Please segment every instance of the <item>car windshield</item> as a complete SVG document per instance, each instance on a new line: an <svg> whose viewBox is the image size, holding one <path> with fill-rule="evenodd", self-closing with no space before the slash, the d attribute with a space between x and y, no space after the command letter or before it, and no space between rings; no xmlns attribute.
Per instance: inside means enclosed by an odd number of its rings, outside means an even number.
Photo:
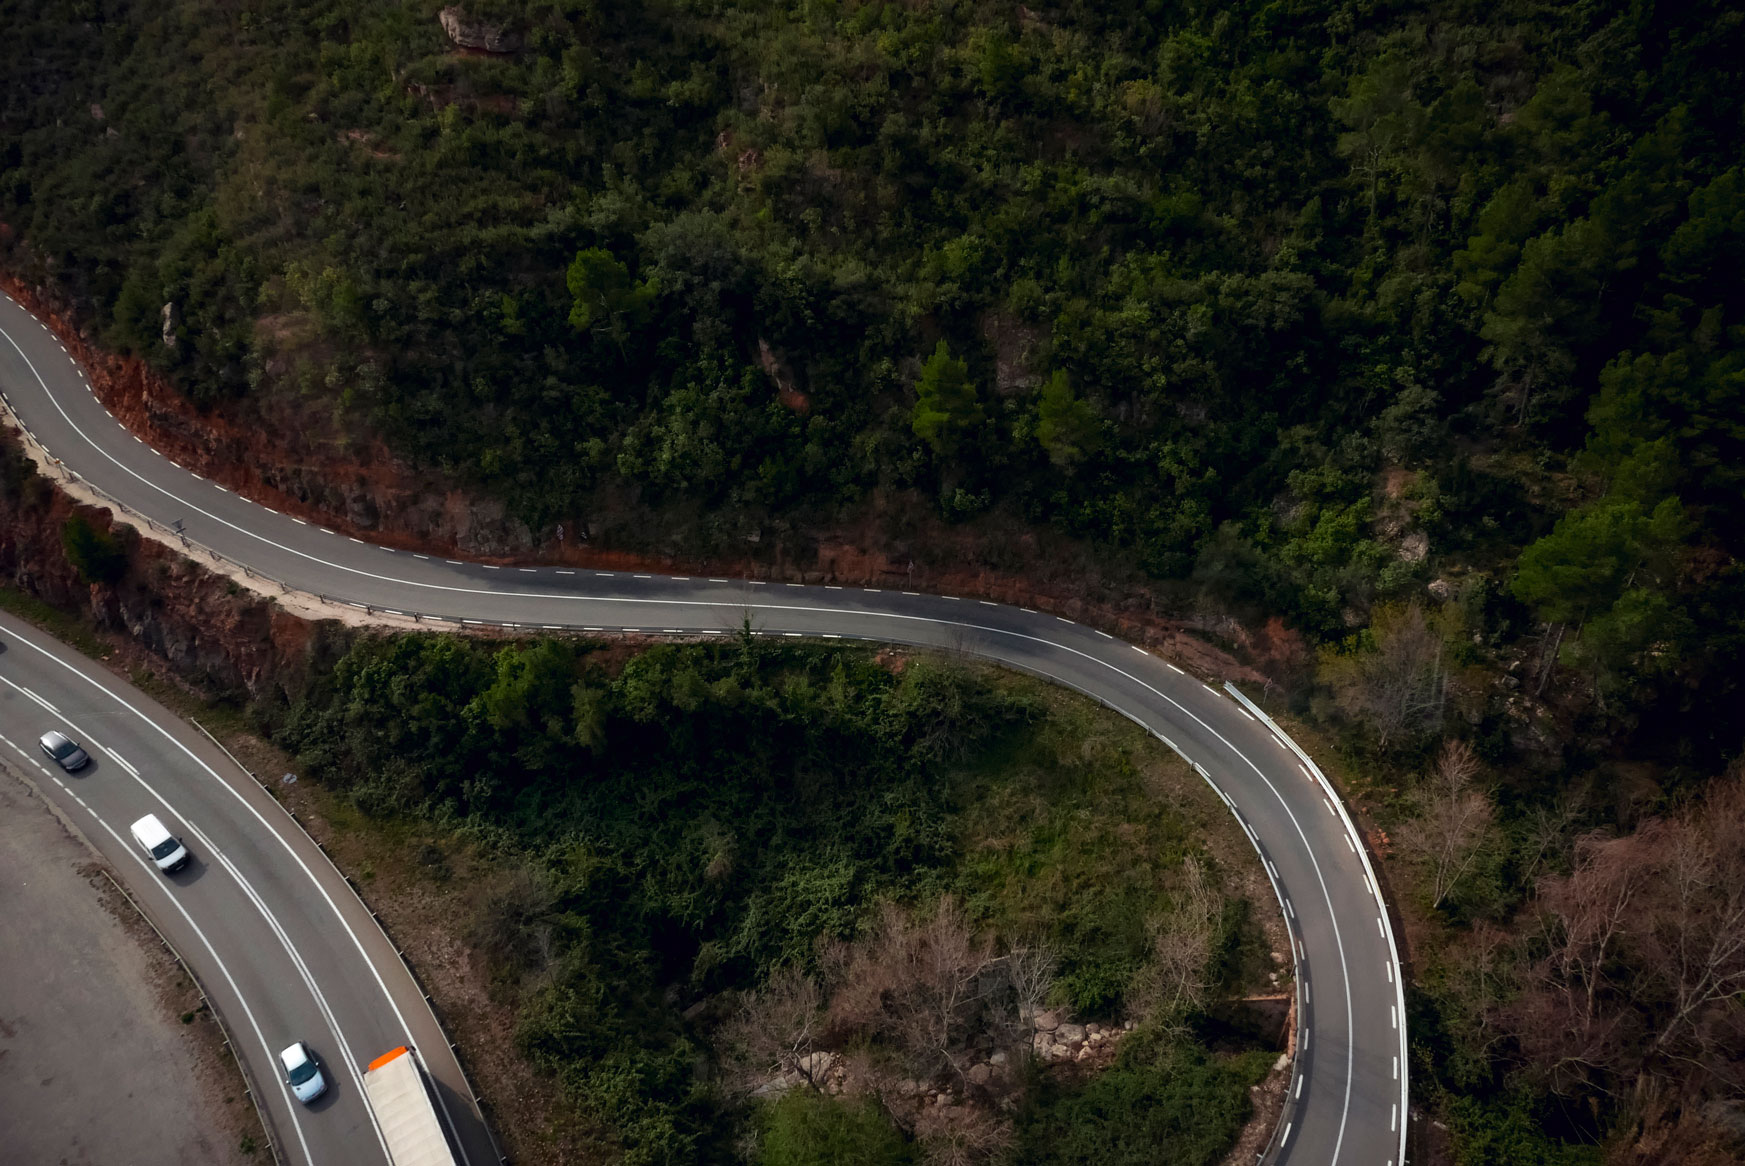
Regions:
<svg viewBox="0 0 1745 1166"><path fill-rule="evenodd" d="M51 743L50 750L52 757L57 760L63 760L76 751L78 747L72 742L64 737Z"/></svg>
<svg viewBox="0 0 1745 1166"><path fill-rule="evenodd" d="M313 1061L306 1059L296 1066L288 1070L288 1082L294 1086L304 1084L316 1075L317 1069Z"/></svg>
<svg viewBox="0 0 1745 1166"><path fill-rule="evenodd" d="M176 839L168 838L151 849L152 856L157 859L163 859L174 853L180 845Z"/></svg>

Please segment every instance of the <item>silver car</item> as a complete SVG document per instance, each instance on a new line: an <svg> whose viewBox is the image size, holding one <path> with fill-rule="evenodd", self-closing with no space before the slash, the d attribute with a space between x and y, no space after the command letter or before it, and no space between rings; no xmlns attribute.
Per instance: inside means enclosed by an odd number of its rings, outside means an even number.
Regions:
<svg viewBox="0 0 1745 1166"><path fill-rule="evenodd" d="M78 770L85 766L90 760L89 755L76 743L61 732L52 730L43 734L38 742L45 753L65 770L70 772Z"/></svg>
<svg viewBox="0 0 1745 1166"><path fill-rule="evenodd" d="M279 1057L287 1084L299 1101L308 1104L320 1096L327 1089L327 1083L313 1055L304 1043L300 1041L280 1051Z"/></svg>

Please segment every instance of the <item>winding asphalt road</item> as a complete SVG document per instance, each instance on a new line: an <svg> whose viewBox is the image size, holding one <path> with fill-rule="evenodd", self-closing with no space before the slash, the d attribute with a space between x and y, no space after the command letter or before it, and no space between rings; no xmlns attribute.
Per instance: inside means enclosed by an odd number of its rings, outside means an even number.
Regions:
<svg viewBox="0 0 1745 1166"><path fill-rule="evenodd" d="M289 588L364 607L461 623L613 633L729 635L749 619L759 634L871 640L962 652L1040 675L1092 696L1148 729L1196 766L1241 820L1271 877L1294 941L1300 1006L1298 1042L1285 1115L1268 1151L1268 1161L1335 1166L1394 1166L1403 1162L1407 1088L1402 985L1397 955L1384 905L1350 820L1312 761L1236 694L1218 692L1149 652L1063 618L983 601L890 590L470 563L378 547L268 509L178 466L126 430L97 401L76 363L48 328L9 298L0 298L0 392L19 423L60 465L133 510ZM339 915L312 905L287 945L257 934L247 896L214 886L211 903L193 901L196 885L172 896L189 914L239 934L212 954L279 991L292 982L287 947L331 954L310 972L356 1057L397 1042L383 984L389 968L340 958L349 945ZM242 839L260 831L233 812L238 836L258 859L249 877L294 888L309 880L285 854L289 843ZM136 788L172 781L208 790L213 805L191 811L190 825L224 804L220 775L170 774L177 762L145 766ZM374 1132L347 1106L335 1106L351 1156L312 1155L323 1160L357 1160ZM304 1114L305 1131L328 1125L328 1114ZM177 731L159 710L149 718L161 733ZM17 652L0 659L0 676L14 675ZM81 789L114 782L114 774L98 772ZM196 882L231 883L212 870ZM239 989L251 1008L260 997Z"/></svg>

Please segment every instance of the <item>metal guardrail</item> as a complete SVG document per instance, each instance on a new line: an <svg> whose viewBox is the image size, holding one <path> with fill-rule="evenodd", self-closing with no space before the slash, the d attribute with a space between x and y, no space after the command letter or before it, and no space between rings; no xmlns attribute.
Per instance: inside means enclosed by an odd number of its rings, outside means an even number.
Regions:
<svg viewBox="0 0 1745 1166"><path fill-rule="evenodd" d="M109 870L103 869L101 873L154 932L163 946L177 962L193 984L207 1010L218 1024L225 1048L229 1051L243 1079L245 1093L249 1096L266 1139L269 1152L276 1166L287 1166L269 1115L256 1092L255 1083L243 1058L239 1055L223 1016L211 1001L200 978L156 924Z"/></svg>
<svg viewBox="0 0 1745 1166"><path fill-rule="evenodd" d="M242 571L246 577L277 586L283 595L295 594L316 599L324 603L346 605L371 614L409 618L415 622L432 621L449 624L459 627L464 625L487 626L510 629L518 629L528 625L513 621L464 619L454 616L381 607L339 599L298 587L253 568L187 536L183 531L166 525L134 509L116 497L82 477L55 458L27 428L12 410L10 401L0 392L0 401L13 424L42 454L45 460L66 479L99 496L122 512L168 538L177 540L184 550L201 553L214 561ZM1173 740L1147 725L1135 714L1062 678L1037 669L1015 664L1011 666L1069 688L1126 717L1166 745L1190 765L1215 792L1242 826L1263 865L1277 898L1291 944L1294 990L1295 1037L1293 1059L1306 1047L1308 1029L1305 1021L1304 980L1301 967L1302 949L1292 917L1285 907L1285 896L1257 836L1237 809L1231 798L1217 785L1205 767L1189 758ZM1265 1150L1257 1158L1258 1165L1276 1161L1287 1140L1293 1124L1297 1103L1287 1083L1285 1102L1281 1108L1279 1120ZM1308 757L1274 723L1239 691L1227 683L1226 687L1245 705L1254 710L1291 749L1303 757ZM405 953L389 937L389 941L399 955L414 983L418 987L440 1028L441 1022L430 996ZM541 628L571 631L598 630L589 625L571 624L549 625L541 624ZM481 1116L485 1112L462 1065L461 1072ZM369 910L351 879L338 869L336 863L334 868L351 888L365 910ZM266 788L257 777L232 756L232 761L259 784ZM503 1162L508 1162L502 1155L487 1121L486 1129ZM229 755L229 751L214 737L196 722L203 732ZM1372 888L1376 885L1365 854L1364 863ZM456 1064L461 1065L457 1047L450 1041L451 1048L455 1050ZM797 633L759 632L768 635L792 635ZM1388 940L1392 951L1393 939L1390 926ZM861 639L872 638L856 635L842 638ZM1345 825L1356 834L1347 816ZM317 848L326 856L326 850L316 841ZM1319 771L1310 760L1309 764L1319 776ZM1326 785L1325 778L1320 776L1321 784ZM698 634L695 629L684 634ZM1402 1063L1402 1083L1405 1069ZM1345 813L1342 803L1339 812ZM369 911L374 919L376 912Z"/></svg>
<svg viewBox="0 0 1745 1166"><path fill-rule="evenodd" d="M377 912L364 900L356 883L337 864L318 838L309 832L291 808L273 797L271 789L261 778L245 765L209 730L191 716L188 720L230 759L238 769L249 777L286 813L329 863L332 869L352 892L360 907L369 915L400 960L408 976L419 992L432 1020L450 1050L474 1108L479 1115L499 1164L506 1164L510 1161L503 1153L489 1121L485 1120L486 1110L466 1070L458 1044L449 1038L447 1026L443 1023L433 998L405 952L393 939Z"/></svg>

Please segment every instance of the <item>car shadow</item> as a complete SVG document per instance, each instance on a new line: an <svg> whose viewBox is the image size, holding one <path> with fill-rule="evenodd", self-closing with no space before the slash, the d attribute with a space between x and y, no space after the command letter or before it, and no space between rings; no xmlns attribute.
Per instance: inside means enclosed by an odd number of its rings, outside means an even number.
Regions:
<svg viewBox="0 0 1745 1166"><path fill-rule="evenodd" d="M206 874L207 864L196 854L190 851L190 858L188 863L182 868L174 873L165 874L165 878L170 882L179 887L186 887L194 885Z"/></svg>

